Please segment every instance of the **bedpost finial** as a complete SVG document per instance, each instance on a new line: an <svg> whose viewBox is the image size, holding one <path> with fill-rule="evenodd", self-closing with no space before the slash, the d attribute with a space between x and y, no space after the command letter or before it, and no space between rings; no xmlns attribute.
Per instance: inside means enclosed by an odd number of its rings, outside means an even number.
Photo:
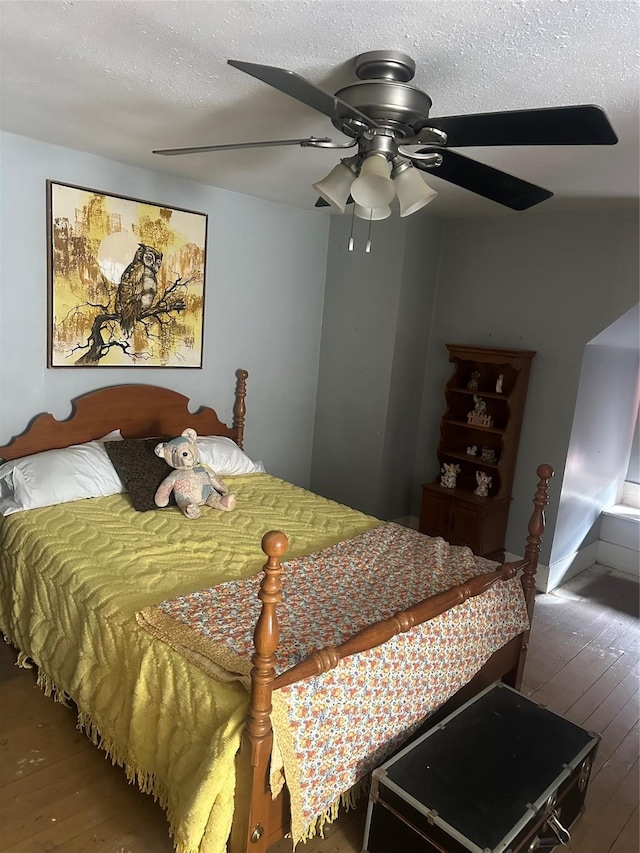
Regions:
<svg viewBox="0 0 640 853"><path fill-rule="evenodd" d="M551 479L554 475L554 470L552 466L548 464L542 464L538 466L536 473L539 477L546 480Z"/></svg>
<svg viewBox="0 0 640 853"><path fill-rule="evenodd" d="M286 553L288 546L288 540L285 534L280 531L273 530L266 533L262 539L262 549L267 556L272 557L279 557Z"/></svg>

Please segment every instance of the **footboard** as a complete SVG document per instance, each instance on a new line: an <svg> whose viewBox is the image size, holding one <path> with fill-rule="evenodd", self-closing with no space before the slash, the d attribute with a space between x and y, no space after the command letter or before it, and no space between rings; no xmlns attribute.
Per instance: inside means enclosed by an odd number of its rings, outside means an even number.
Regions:
<svg viewBox="0 0 640 853"><path fill-rule="evenodd" d="M329 646L315 651L304 660L277 676L275 667L279 636L276 608L282 597L282 568L280 560L288 548L286 535L273 530L263 537L262 547L267 557L259 594L262 608L254 633L255 652L252 657L251 692L245 732L237 763L236 804L229 853L263 853L288 830L288 806L286 792L273 801L269 787L269 766L273 737L270 719L273 691L334 668L345 658L377 647L395 636L430 620L472 597L480 595L499 582L512 578L520 572L529 618L532 619L535 593L535 576L544 524L544 508L548 502L548 484L553 472L551 466L541 465L537 470L539 480L534 499L534 510L530 520L524 560L500 565L496 570L475 577L426 599L388 618L362 629L339 645ZM522 677L529 635L528 631L514 639L496 654L487 665L491 680L501 677L518 687Z"/></svg>

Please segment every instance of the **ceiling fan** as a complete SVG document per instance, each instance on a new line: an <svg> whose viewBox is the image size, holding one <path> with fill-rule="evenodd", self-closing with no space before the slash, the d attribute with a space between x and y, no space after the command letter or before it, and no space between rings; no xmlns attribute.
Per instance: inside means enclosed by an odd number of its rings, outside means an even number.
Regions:
<svg viewBox="0 0 640 853"><path fill-rule="evenodd" d="M579 105L430 118L431 97L410 83L415 73L415 61L400 51L371 51L355 58L355 71L359 80L332 95L291 71L276 67L229 59L227 63L328 116L335 127L348 138L347 142L315 137L158 150L153 153L171 156L221 150L293 145L312 148L357 149L357 154L343 159L323 180L313 185L319 195L316 207L332 205L344 213L347 204L355 201L355 214L365 219L384 219L392 213L389 204L397 195L401 216L407 216L424 206L437 195L415 170L435 176L514 210L525 210L553 196L552 192L455 152L454 148L493 146L611 145L619 141L602 108L594 105Z"/></svg>

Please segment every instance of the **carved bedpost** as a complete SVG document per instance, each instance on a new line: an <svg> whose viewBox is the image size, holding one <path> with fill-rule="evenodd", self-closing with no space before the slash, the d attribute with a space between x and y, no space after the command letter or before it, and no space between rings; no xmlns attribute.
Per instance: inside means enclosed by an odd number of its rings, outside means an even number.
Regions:
<svg viewBox="0 0 640 853"><path fill-rule="evenodd" d="M535 579L541 542L545 526L544 509L549 501L549 480L555 475L552 466L543 463L536 469L539 480L533 501L534 505L534 510L529 522L527 542L525 550L525 558L527 562L522 574L522 583L530 624L532 620L535 600ZM513 685L516 689L520 689L522 682L526 660L530 631L526 631L522 636L520 657L514 678Z"/></svg>
<svg viewBox="0 0 640 853"><path fill-rule="evenodd" d="M527 564L523 573L522 582L530 620L533 615L533 607L535 595L535 577L542 538L545 526L544 509L549 501L549 481L553 476L554 472L552 467L547 464L542 464L537 469L537 474L540 478L533 501L534 505L534 510L529 522L527 542L525 553Z"/></svg>
<svg viewBox="0 0 640 853"><path fill-rule="evenodd" d="M260 585L259 597L262 602L262 607L254 633L255 652L252 659L250 703L247 718L246 733L252 745L252 764L256 765L254 760L259 744L271 731L269 716L271 709L272 686L275 678L275 654L279 641L279 629L276 612L276 605L282 601L282 569L279 558L287 551L288 541L283 532L271 531L264 535L262 542L262 548L268 558L264 568L264 576Z"/></svg>
<svg viewBox="0 0 640 853"><path fill-rule="evenodd" d="M235 393L235 401L233 411L233 428L237 430L236 444L242 449L243 447L244 427L246 411L245 399L246 397L246 381L248 377L248 371L239 368L236 372L237 381Z"/></svg>
<svg viewBox="0 0 640 853"><path fill-rule="evenodd" d="M255 652L252 657L251 686L247 721L237 762L237 780L233 826L229 849L230 853L244 853L249 850L256 853L266 853L269 830L269 815L271 800L269 784L269 770L272 742L272 731L270 719L277 647L279 640L276 606L282 599L282 570L280 558L288 548L287 536L278 531L270 531L262 538L262 548L267 556L259 593L262 607L254 633Z"/></svg>

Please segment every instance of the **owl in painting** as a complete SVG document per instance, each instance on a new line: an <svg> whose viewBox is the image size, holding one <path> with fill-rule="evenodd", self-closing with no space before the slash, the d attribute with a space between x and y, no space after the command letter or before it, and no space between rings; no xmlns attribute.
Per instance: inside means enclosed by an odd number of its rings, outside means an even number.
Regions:
<svg viewBox="0 0 640 853"><path fill-rule="evenodd" d="M130 337L137 322L144 312L153 304L158 288L157 275L162 264L163 254L154 248L140 243L132 260L122 274L118 288L116 302L116 307L120 317L120 323L122 330L126 337Z"/></svg>

